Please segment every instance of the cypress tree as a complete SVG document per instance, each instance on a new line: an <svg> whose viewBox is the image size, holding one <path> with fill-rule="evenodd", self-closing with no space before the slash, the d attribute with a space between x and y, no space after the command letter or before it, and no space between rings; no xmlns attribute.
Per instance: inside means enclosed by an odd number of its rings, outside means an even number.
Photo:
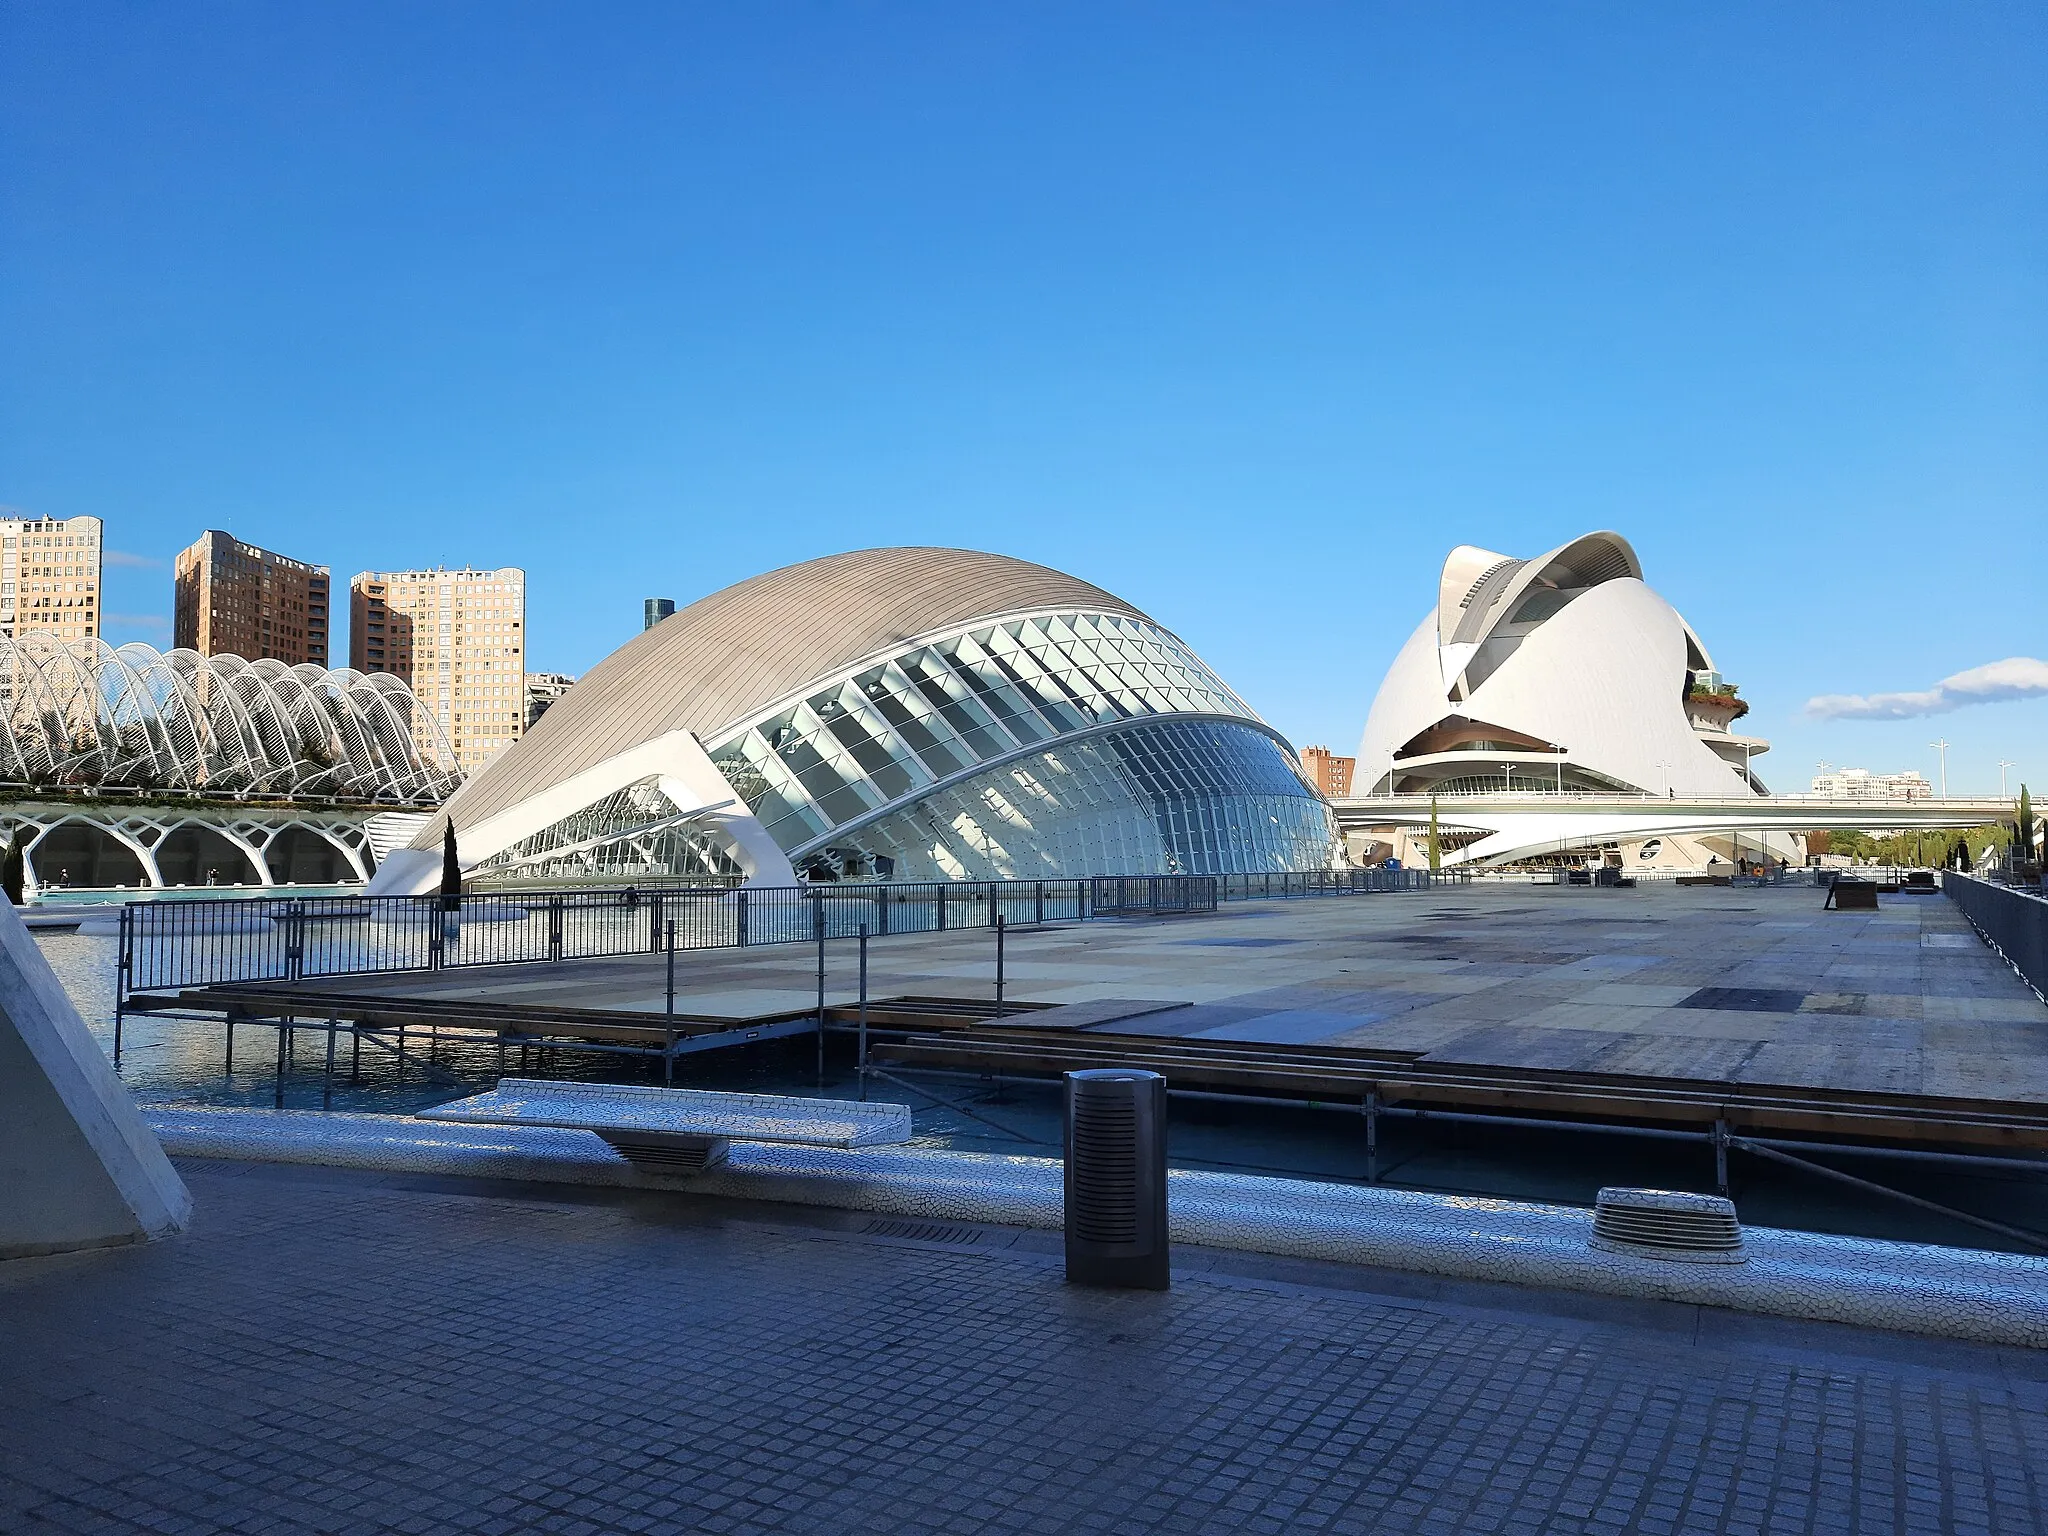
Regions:
<svg viewBox="0 0 2048 1536"><path fill-rule="evenodd" d="M440 895L443 910L453 912L461 910L462 877L457 851L456 837L451 818L444 823L443 860Z"/></svg>
<svg viewBox="0 0 2048 1536"><path fill-rule="evenodd" d="M2029 791L2027 785L2023 783L2020 788L2015 825L2017 852L2021 859L2031 861L2035 853L2033 821Z"/></svg>
<svg viewBox="0 0 2048 1536"><path fill-rule="evenodd" d="M20 907L24 902L25 874L25 859L21 829L16 829L8 838L4 858L0 858L0 888L11 903Z"/></svg>

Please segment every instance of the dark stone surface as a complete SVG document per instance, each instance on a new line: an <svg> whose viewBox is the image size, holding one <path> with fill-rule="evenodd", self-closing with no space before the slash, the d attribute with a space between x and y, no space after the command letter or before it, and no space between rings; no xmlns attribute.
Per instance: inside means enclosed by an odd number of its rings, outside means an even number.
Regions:
<svg viewBox="0 0 2048 1536"><path fill-rule="evenodd" d="M1296 1532L2038 1532L2048 1449L2048 1359L1702 1312L1183 1249L1171 1293L1080 1291L1060 1282L1057 1235L877 1220L846 1213L301 1170L187 1164L200 1214L188 1237L145 1249L0 1265L0 1528L8 1532Z"/></svg>
<svg viewBox="0 0 2048 1536"><path fill-rule="evenodd" d="M1751 1012L1797 1013L1807 995L1804 991L1782 988L1731 986L1701 987L1676 1005L1682 1008Z"/></svg>

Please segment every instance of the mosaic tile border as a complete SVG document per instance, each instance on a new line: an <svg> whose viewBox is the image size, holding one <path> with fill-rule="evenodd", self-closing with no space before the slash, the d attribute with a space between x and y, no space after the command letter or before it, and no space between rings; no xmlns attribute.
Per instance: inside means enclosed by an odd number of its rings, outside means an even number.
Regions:
<svg viewBox="0 0 2048 1536"><path fill-rule="evenodd" d="M1597 1251L1590 1246L1592 1212L1580 1208L1196 1171L1170 1175L1171 1235L1175 1242L1630 1298L1666 1301L2003 1345L2048 1348L2048 1258L1746 1227L1748 1263L1688 1266ZM633 1188L656 1188L919 1217L1057 1229L1062 1223L1061 1167L1057 1160L904 1148L839 1151L737 1143L724 1166L689 1178L639 1172L590 1132L422 1122L396 1116L158 1106L144 1115L173 1156L323 1164L381 1170Z"/></svg>

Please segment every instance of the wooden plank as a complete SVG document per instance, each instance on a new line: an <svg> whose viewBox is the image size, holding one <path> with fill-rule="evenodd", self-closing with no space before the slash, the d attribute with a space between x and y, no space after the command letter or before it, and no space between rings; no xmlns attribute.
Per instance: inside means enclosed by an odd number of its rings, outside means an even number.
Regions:
<svg viewBox="0 0 2048 1536"><path fill-rule="evenodd" d="M1177 1085L1325 1100L1355 1098L1376 1090L1385 1102L1706 1126L1721 1118L1736 1128L1757 1131L1794 1131L1920 1142L1947 1142L2048 1149L2048 1112L2038 1105L1930 1100L1902 1094L1863 1095L1755 1085L1651 1080L1606 1080L1587 1074L1460 1067L1428 1062L1308 1064L1214 1048L1194 1049L1153 1037L1088 1035L1002 1040L976 1034L917 1038L875 1048L879 1060L1047 1075L1092 1065L1149 1066Z"/></svg>

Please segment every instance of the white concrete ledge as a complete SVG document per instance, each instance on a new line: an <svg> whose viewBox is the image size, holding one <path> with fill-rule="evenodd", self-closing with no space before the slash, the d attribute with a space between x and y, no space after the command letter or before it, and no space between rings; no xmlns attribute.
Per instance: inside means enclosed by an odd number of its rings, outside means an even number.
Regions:
<svg viewBox="0 0 2048 1536"><path fill-rule="evenodd" d="M1757 1228L1744 1230L1750 1259L1741 1265L1694 1265L1600 1252L1589 1247L1592 1212L1577 1208L1195 1171L1174 1171L1170 1179L1171 1235L1179 1243L1345 1262L1438 1275L1689 1304L2003 1345L2048 1348L2048 1259ZM398 1117L286 1111L157 1107L145 1115L172 1155L323 1164L382 1170L688 1192L931 1218L1056 1229L1062 1225L1062 1172L1058 1161L905 1147L839 1151L735 1143L726 1165L701 1175L669 1177L642 1173L586 1131L434 1124Z"/></svg>

